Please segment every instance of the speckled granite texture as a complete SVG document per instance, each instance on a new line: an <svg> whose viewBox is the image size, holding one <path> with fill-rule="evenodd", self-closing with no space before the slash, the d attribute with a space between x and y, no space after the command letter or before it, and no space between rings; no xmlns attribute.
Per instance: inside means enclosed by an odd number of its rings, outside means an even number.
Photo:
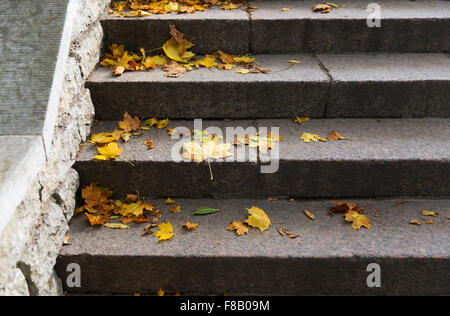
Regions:
<svg viewBox="0 0 450 316"><path fill-rule="evenodd" d="M65 268L69 263L80 263L83 278L81 289L65 289L79 293L107 293L122 294L139 293L155 294L160 287L170 293L218 295L229 294L274 294L303 295L326 294L411 295L450 294L448 267L450 252L450 221L443 219L450 214L450 200L414 200L395 206L396 200L349 200L365 205L367 216L373 221L372 229L356 231L337 213L333 218L326 215L332 204L327 201L303 201L289 202L285 200L270 202L266 200L175 200L183 210L178 215L168 212L169 206L162 201L151 201L162 210L163 220L170 220L174 227L175 235L171 241L158 243L157 238L151 235L144 237L139 236L146 224L131 224L131 230L114 230L90 227L84 214L75 218L70 225L70 245L64 248L58 260L57 269L62 276L66 275ZM247 236L240 237L225 229L231 221L246 219L247 210L254 205L264 209L274 224L264 234L252 228ZM378 263L381 267L382 288L368 288L366 284L368 263ZM439 218L433 218L436 224L416 226L409 224L410 219L419 218L423 208L439 212ZM221 212L213 215L200 217L189 217L193 210L204 205L220 208ZM198 232L187 232L179 228L188 220L199 224ZM280 228L286 228L293 233L301 234L297 240L283 237L276 231ZM316 220L312 221L302 212L306 209L316 215Z"/></svg>
<svg viewBox="0 0 450 316"><path fill-rule="evenodd" d="M300 126L289 120L223 121L204 121L203 129L209 126L280 127L280 133L284 140L280 144L279 171L272 174L260 174L260 168L266 155L255 161L248 156L243 161L227 162L211 162L215 180L211 181L207 165L188 161L174 162L171 155L172 148L178 142L169 138L166 130L144 131L141 137L119 145L125 150L120 158L133 162L134 167L122 160L108 161L93 161L97 151L93 144L83 147L75 165L82 183L99 182L119 193L126 193L133 182L133 188L145 195L155 197L173 196L198 198L207 197L227 198L232 197L265 197L275 194L285 196L319 197L428 196L449 196L449 179L450 128L448 119L371 120L349 119L329 119L325 120L312 120ZM320 134L323 138L331 130L337 130L345 136L357 140L306 144L299 140L304 132ZM94 132L113 131L118 122L105 122L96 127ZM192 130L193 121L170 121L170 128L184 126ZM143 142L150 138L157 146L149 151Z"/></svg>

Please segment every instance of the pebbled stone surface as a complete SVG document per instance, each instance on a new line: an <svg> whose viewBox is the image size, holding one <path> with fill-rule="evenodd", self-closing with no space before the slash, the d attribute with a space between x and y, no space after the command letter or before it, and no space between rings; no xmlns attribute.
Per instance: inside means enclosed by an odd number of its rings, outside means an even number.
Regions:
<svg viewBox="0 0 450 316"><path fill-rule="evenodd" d="M161 288L171 295L180 290L182 295L224 295L268 294L275 295L342 295L346 294L383 295L449 295L450 274L446 273L450 258L449 221L443 218L450 215L449 200L414 200L395 206L396 200L349 200L366 206L366 214L372 221L372 229L356 231L338 214L333 217L327 215L331 202L318 200L314 201L300 200L291 203L285 200L270 202L266 200L175 200L183 209L178 215L168 212L169 206L159 199L153 203L162 210L164 221L170 220L175 230L175 235L172 240L158 243L157 238L151 235L140 237L146 224L132 224L129 230L114 230L90 227L85 216L81 215L72 220L69 233L71 245L64 247L58 259L56 269L64 281L67 263L80 263L83 278L81 289L65 289L74 293L154 294ZM240 237L225 229L230 222L248 218L246 209L254 205L264 209L274 224L264 233L252 228L247 236ZM365 269L369 263L377 263L381 266L382 288L368 288L366 282L368 274ZM409 224L410 219L419 219L422 209L434 210L439 213L439 218L433 218L436 224L416 226ZM190 212L203 205L220 208L221 212L209 216L189 217ZM180 228L187 220L199 224L198 232L186 232ZM287 228L290 232L301 234L297 240L283 237L276 231L280 228ZM306 208L317 217L314 222L302 213Z"/></svg>
<svg viewBox="0 0 450 316"><path fill-rule="evenodd" d="M170 151L177 141L168 139L167 131L144 131L144 135L125 144L119 143L124 150L121 158L134 163L135 167L122 160L96 162L91 159L98 153L93 145L84 146L75 165L83 184L99 182L121 194L138 189L140 193L152 197L212 197L216 198L243 197L264 197L274 195L305 197L326 197L419 196L447 196L450 191L449 180L450 127L447 119L406 119L400 120L388 119L382 120L360 119L328 119L324 120L312 120L300 126L288 120L259 120L255 122L241 121L204 121L205 126L233 126L280 127L280 133L284 140L280 143L278 160L275 151L259 156L258 163L250 162L250 157L240 162L211 162L215 180L211 183L207 165L190 162L173 162ZM304 132L320 134L323 138L333 129L356 141L346 141L305 144L298 139ZM267 165L271 161L280 166L276 173L260 174L261 167ZM114 130L118 122L106 122L96 127L95 133ZM143 143L148 137L156 142L156 148L149 151ZM185 126L189 127L191 123L183 121L171 121L170 127ZM135 188L129 188L131 182Z"/></svg>
<svg viewBox="0 0 450 316"><path fill-rule="evenodd" d="M96 118L102 120L120 120L125 110L134 115L151 117L155 116L185 119L198 118L249 118L272 117L291 117L296 114L318 117L323 116L325 110L326 94L328 90L328 77L321 69L316 58L304 55L264 55L255 57L262 69L270 69L274 73L241 75L231 71L203 68L186 73L177 78L169 78L159 69L148 72L127 72L117 79L108 68L98 68L87 83L87 87L91 90L92 99L96 107ZM304 61L304 64L287 64L290 59Z"/></svg>
<svg viewBox="0 0 450 316"><path fill-rule="evenodd" d="M329 14L314 13L310 8L318 2L314 0L305 1L254 1L249 4L259 9L251 13L251 51L258 54L296 52L307 52L318 53L331 52L335 53L352 52L384 51L389 52L438 52L450 50L450 37L441 35L441 30L450 28L450 4L446 1L425 0L414 2L407 0L382 0L375 2L381 5L381 27L367 27L367 18L371 12L366 11L368 4L374 1L348 0L340 4L341 8L332 10ZM290 12L283 12L281 8L290 8Z"/></svg>
<svg viewBox="0 0 450 316"><path fill-rule="evenodd" d="M205 54L209 54L219 50L223 50L229 53L240 54L249 52L249 46L250 26L248 14L243 9L231 10L223 10L217 7L210 9L210 10L188 14L175 14L175 13L159 15L155 14L148 17L140 18L121 18L111 14L108 15L101 21L105 31L105 49L114 43L121 44L126 44L127 48L134 50L139 50L142 46L146 49L155 49L161 47L170 38L169 31L169 27L172 23L179 30L185 34L187 39L196 45L192 50L197 53Z"/></svg>
<svg viewBox="0 0 450 316"><path fill-rule="evenodd" d="M365 54L323 55L318 56L333 79L328 104L327 117L450 117L450 60L444 54L398 54L366 53Z"/></svg>

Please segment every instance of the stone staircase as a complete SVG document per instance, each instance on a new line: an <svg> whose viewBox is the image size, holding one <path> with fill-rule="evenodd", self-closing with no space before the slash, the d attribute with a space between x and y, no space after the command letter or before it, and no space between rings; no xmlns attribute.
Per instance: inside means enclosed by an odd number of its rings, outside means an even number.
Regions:
<svg viewBox="0 0 450 316"><path fill-rule="evenodd" d="M200 224L197 233L178 231L170 242L160 243L153 236L141 237L143 225L132 225L132 229L122 231L90 227L84 216L72 219L70 245L62 249L56 268L64 282L68 263L81 265L82 288L64 288L70 293L154 294L161 288L172 294L279 294L295 295L306 294L450 294L450 237L449 233L450 159L450 36L444 31L450 29L450 1L378 1L382 8L381 28L369 28L366 23L368 1L345 1L346 6L327 14L313 13L310 8L318 1L266 1L250 2L259 9L250 13L243 10L224 11L219 8L187 15L154 15L144 18L121 18L106 14L102 22L105 33L105 47L113 43L125 44L131 49L160 47L168 38L169 25L173 24L194 43L197 55L221 50L235 54L251 53L264 68L272 70L269 74L238 75L234 72L205 68L189 72L175 79L166 77L162 71L124 73L121 77L113 77L108 69L98 67L88 82L98 120L93 133L112 131L125 112L142 117L170 117L170 128L182 126L194 130L194 119L203 118L203 127L279 127L283 140L279 145L279 157L269 157L279 165L277 173L261 173L260 168L270 163L264 155L252 160L248 149L244 160L210 163L215 177L211 182L208 166L194 162L174 162L170 152L177 141L170 138L165 130L151 130L121 146L124 150L120 160L98 162L93 160L96 150L94 145L83 146L75 166L83 186L95 181L120 196L137 191L152 201L175 226L182 226L188 219ZM330 198L365 204L373 223L371 230L353 231L340 215L328 216ZM253 230L246 237L239 237L225 229L231 221L242 220L253 205L265 209L274 225L263 234ZM306 144L298 139L305 132L326 136L332 129L355 141L346 141ZM441 220L429 225L412 226L408 223L427 209L439 211ZM381 266L381 287L369 288L366 281L370 262ZM220 208L221 212L211 216L188 218L193 210L204 205ZM169 213L163 200L170 196L183 208L180 214ZM301 235L298 239L282 238L277 231L281 226ZM291 121L295 115L312 117L300 126ZM149 137L157 146L151 152L142 144ZM313 222L302 213L306 208L317 216ZM287 61L292 59L304 61L288 67ZM278 197L280 201L268 201L268 197Z"/></svg>

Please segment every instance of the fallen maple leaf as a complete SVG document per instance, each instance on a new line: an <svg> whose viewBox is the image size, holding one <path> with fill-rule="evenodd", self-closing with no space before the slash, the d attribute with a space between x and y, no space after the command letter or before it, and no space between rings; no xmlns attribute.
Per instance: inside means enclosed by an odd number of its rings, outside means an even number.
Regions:
<svg viewBox="0 0 450 316"><path fill-rule="evenodd" d="M161 241L170 240L174 235L172 226L169 220L167 223L162 223L158 225L158 229L159 227L160 231L153 233L154 236L159 237L159 241Z"/></svg>
<svg viewBox="0 0 450 316"><path fill-rule="evenodd" d="M261 232L262 232L268 229L271 224L271 222L269 218L265 212L261 209L255 206L251 207L253 208L248 209L248 211L250 215L248 219L248 225L253 226L251 227L259 228Z"/></svg>
<svg viewBox="0 0 450 316"><path fill-rule="evenodd" d="M330 142L331 141L346 140L348 138L346 138L339 133L335 131L332 131L328 133L327 138Z"/></svg>
<svg viewBox="0 0 450 316"><path fill-rule="evenodd" d="M92 134L90 139L91 143L98 144L105 144L119 140L122 137L123 131L117 129L112 132L107 132L96 134Z"/></svg>
<svg viewBox="0 0 450 316"><path fill-rule="evenodd" d="M138 130L140 126L141 122L139 118L137 116L133 118L126 112L124 115L123 119L120 123L119 121L119 127L125 132L134 132Z"/></svg>
<svg viewBox="0 0 450 316"><path fill-rule="evenodd" d="M122 154L123 150L114 142L112 142L103 147L97 147L97 149L100 155L96 155L93 159L100 160L109 160L114 159L118 157Z"/></svg>
<svg viewBox="0 0 450 316"><path fill-rule="evenodd" d="M352 222L352 226L354 230L358 230L362 227L364 227L370 230L371 226L370 222L371 222L369 218L368 218L364 215L352 210L346 213L345 218L346 221Z"/></svg>
<svg viewBox="0 0 450 316"><path fill-rule="evenodd" d="M87 216L91 226L103 225L104 224L109 220L109 217L103 215L99 215L95 216L88 213L84 214Z"/></svg>
<svg viewBox="0 0 450 316"><path fill-rule="evenodd" d="M164 291L161 289L159 289L157 293L157 296L164 296L165 295L165 291Z"/></svg>
<svg viewBox="0 0 450 316"><path fill-rule="evenodd" d="M319 141L323 142L327 142L327 140L323 138L316 134L306 133L305 133L299 138L306 143L315 142L319 142Z"/></svg>
<svg viewBox="0 0 450 316"><path fill-rule="evenodd" d="M228 226L227 230L232 231L236 231L236 234L240 236L244 236L244 235L248 234L249 229L248 225L244 222L240 222L234 221Z"/></svg>

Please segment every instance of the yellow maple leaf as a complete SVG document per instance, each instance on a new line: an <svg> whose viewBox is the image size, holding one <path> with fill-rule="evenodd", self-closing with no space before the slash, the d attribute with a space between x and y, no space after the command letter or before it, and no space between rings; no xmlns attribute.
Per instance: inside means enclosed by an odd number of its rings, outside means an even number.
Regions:
<svg viewBox="0 0 450 316"><path fill-rule="evenodd" d="M87 216L91 226L103 225L104 224L109 220L109 218L108 216L100 215L95 216L87 213L85 215Z"/></svg>
<svg viewBox="0 0 450 316"><path fill-rule="evenodd" d="M207 55L205 58L201 59L196 62L197 64L207 68L211 68L219 65L216 63L216 59L215 56L211 55Z"/></svg>
<svg viewBox="0 0 450 316"><path fill-rule="evenodd" d="M157 293L157 296L164 296L165 295L165 291L164 291L161 289L159 289Z"/></svg>
<svg viewBox="0 0 450 316"><path fill-rule="evenodd" d="M183 145L183 157L200 163L206 160L213 159L224 159L232 155L229 151L232 147L232 145L227 143L219 143L219 139L216 137L212 139L205 140L200 144L198 141L188 142Z"/></svg>
<svg viewBox="0 0 450 316"><path fill-rule="evenodd" d="M306 143L315 142L321 141L322 142L327 142L327 140L323 138L316 134L306 133L304 133L301 137L300 139Z"/></svg>
<svg viewBox="0 0 450 316"><path fill-rule="evenodd" d="M163 120L160 120L157 125L158 130L159 129L163 129L167 127L169 123L169 119L167 118Z"/></svg>
<svg viewBox="0 0 450 316"><path fill-rule="evenodd" d="M158 229L159 227L160 231L153 233L154 236L159 237L159 241L161 241L170 240L174 235L172 226L169 220L167 223L162 223L158 225Z"/></svg>
<svg viewBox="0 0 450 316"><path fill-rule="evenodd" d="M364 215L357 212L353 210L349 210L345 215L345 220L351 222L352 222L352 226L354 230L358 230L362 227L369 229L371 228L370 219L368 218Z"/></svg>
<svg viewBox="0 0 450 316"><path fill-rule="evenodd" d="M253 227L258 228L263 232L264 231L268 229L271 224L271 222L269 218L265 212L261 209L255 206L251 207L253 208L248 209L248 211L250 215L248 219L248 224Z"/></svg>
<svg viewBox="0 0 450 316"><path fill-rule="evenodd" d="M100 155L96 155L93 159L100 160L107 160L114 159L118 157L122 154L123 150L114 142L112 142L103 147L97 147L97 149Z"/></svg>
<svg viewBox="0 0 450 316"><path fill-rule="evenodd" d="M227 230L232 231L236 231L236 234L240 236L245 236L243 235L248 234L249 229L248 225L244 222L240 222L234 221L228 226Z"/></svg>
<svg viewBox="0 0 450 316"><path fill-rule="evenodd" d="M92 134L90 139L91 143L98 144L105 144L119 140L122 137L123 131L117 129L112 132L105 132L97 134Z"/></svg>

